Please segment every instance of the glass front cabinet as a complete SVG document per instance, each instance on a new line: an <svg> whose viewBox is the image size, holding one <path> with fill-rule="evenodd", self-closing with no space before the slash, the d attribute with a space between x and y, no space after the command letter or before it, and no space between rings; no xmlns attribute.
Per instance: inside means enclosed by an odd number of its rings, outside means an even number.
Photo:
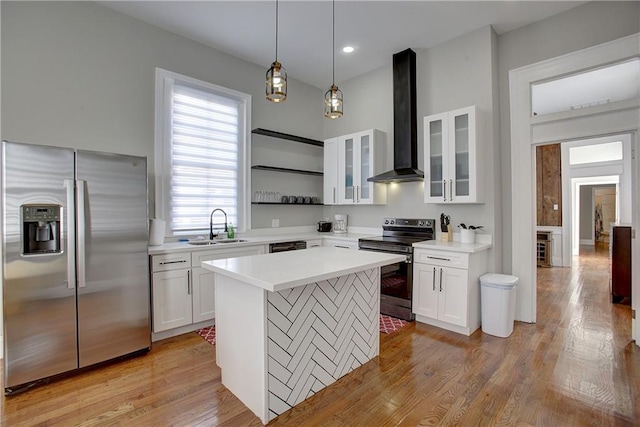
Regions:
<svg viewBox="0 0 640 427"><path fill-rule="evenodd" d="M337 158L338 172L337 204L386 204L386 185L367 182L368 178L384 171L386 150L386 134L379 130L373 129L365 131L338 137L338 154Z"/></svg>
<svg viewBox="0 0 640 427"><path fill-rule="evenodd" d="M481 203L480 187L478 181L476 141L476 106L471 106L457 110L424 117L425 169L425 203Z"/></svg>

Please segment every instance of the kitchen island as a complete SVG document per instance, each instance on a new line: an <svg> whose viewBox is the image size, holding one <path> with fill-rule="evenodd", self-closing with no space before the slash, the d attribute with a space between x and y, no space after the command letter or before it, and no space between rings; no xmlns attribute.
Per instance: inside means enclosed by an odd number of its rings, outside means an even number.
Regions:
<svg viewBox="0 0 640 427"><path fill-rule="evenodd" d="M202 262L202 267L215 272L216 336L216 359L221 371L222 383L265 423L280 415L379 354L379 329L380 267L405 260L405 256L330 247L321 247L311 249Z"/></svg>

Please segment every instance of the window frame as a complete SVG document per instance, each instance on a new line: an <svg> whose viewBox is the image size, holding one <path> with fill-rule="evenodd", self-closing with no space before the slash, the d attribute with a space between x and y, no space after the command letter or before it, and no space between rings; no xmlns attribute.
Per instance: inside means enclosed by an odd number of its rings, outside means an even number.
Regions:
<svg viewBox="0 0 640 427"><path fill-rule="evenodd" d="M251 115L251 95L156 67L155 80L155 125L154 148L155 217L163 219L166 224L165 234L167 238L177 240L177 238L201 235L205 233L207 238L209 230L203 230L174 233L171 224L171 107L174 82L178 81L203 90L225 97L233 99L239 103L238 150L238 195L237 199L238 223L233 225L238 233L251 229L250 179Z"/></svg>

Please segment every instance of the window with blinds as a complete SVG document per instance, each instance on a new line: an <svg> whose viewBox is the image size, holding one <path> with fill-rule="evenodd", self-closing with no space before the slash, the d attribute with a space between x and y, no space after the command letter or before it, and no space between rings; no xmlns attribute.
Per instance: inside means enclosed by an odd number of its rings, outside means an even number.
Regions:
<svg viewBox="0 0 640 427"><path fill-rule="evenodd" d="M208 234L210 219L214 224L214 229L223 230L225 219L220 211L211 218L212 211L218 207L227 213L227 221L242 231L246 224L244 196L246 192L244 186L246 181L244 175L245 165L246 129L247 95L240 96L232 91L162 70L158 70L162 96L161 115L162 127L160 148L162 159L157 159L156 165L161 164L161 189L157 189L157 202L166 219L168 235L183 235Z"/></svg>

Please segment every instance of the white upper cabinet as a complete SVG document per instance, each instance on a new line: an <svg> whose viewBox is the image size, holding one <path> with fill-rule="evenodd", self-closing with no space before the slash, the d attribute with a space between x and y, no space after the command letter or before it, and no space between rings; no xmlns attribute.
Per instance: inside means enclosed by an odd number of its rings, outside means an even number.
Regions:
<svg viewBox="0 0 640 427"><path fill-rule="evenodd" d="M333 205L338 204L338 138L332 138L324 141L324 175L323 198L323 203L326 205Z"/></svg>
<svg viewBox="0 0 640 427"><path fill-rule="evenodd" d="M478 163L476 147L476 106L472 106L444 113L424 117L425 148L424 152L425 158L424 164L425 172L425 203L481 203L481 186L479 182Z"/></svg>
<svg viewBox="0 0 640 427"><path fill-rule="evenodd" d="M386 150L386 134L379 130L374 129L343 136L337 138L337 204L386 204L386 185L377 183L368 182L367 179L384 171ZM329 160L325 157L325 204L327 204L327 164ZM327 156L327 151L325 145L325 156Z"/></svg>

